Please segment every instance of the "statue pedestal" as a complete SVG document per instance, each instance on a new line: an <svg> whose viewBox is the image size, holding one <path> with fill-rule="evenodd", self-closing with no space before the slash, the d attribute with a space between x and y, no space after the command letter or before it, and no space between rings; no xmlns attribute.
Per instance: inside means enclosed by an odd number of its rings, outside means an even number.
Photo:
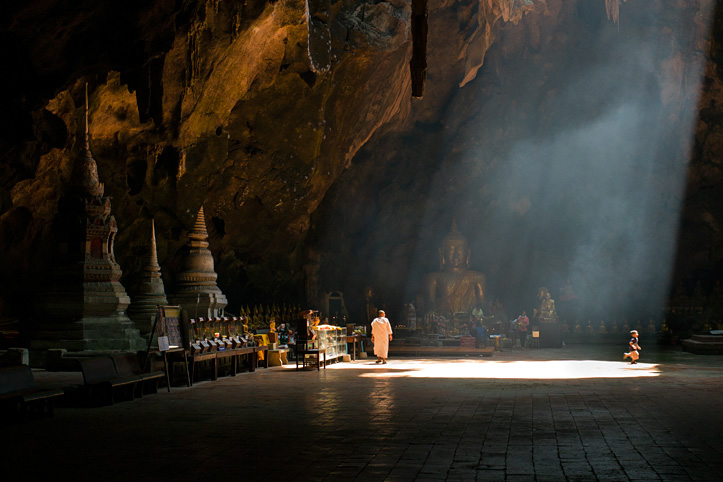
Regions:
<svg viewBox="0 0 723 482"><path fill-rule="evenodd" d="M539 324L540 330L540 339L539 344L540 348L562 348L562 328L560 322L542 322Z"/></svg>

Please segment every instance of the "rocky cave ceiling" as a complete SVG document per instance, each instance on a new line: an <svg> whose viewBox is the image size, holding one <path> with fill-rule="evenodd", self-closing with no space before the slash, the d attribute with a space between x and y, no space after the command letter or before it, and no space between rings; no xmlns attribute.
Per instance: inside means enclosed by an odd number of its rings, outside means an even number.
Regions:
<svg viewBox="0 0 723 482"><path fill-rule="evenodd" d="M655 248L658 230L677 222L679 205L684 205L672 279L711 285L722 276L720 161L723 150L723 9L713 1L675 0L461 0L428 0L425 95L414 99L409 65L413 54L412 26L421 6L410 1L257 1L192 0L140 2L33 0L2 7L0 35L5 47L2 128L0 132L0 280L7 313L25 313L52 265L54 247L51 227L59 199L81 145L84 84L89 82L91 147L120 229L115 251L131 298L142 273L152 217L156 225L160 263L170 292L182 244L200 206L204 206L220 286L235 311L241 305L284 301L305 303L308 286L343 291L352 314L362 310L364 286L373 286L381 304L394 311L415 295L421 274L438 269L436 249L454 217L473 247L472 267L487 274L490 294L513 306L525 306L538 285L560 286L572 277L581 293L607 292L599 308L620 302L622 309L646 297L630 288L670 278L667 247ZM648 218L655 220L640 231L647 255L629 253L629 232L608 217L626 217L626 210L574 209L597 193L585 183L606 173L588 169L569 179L555 161L563 155L555 143L574 143L585 125L597 128L611 111L623 117L611 125L624 127L629 103L649 107L633 129L640 140L634 150L608 150L632 169L609 185L629 192L638 190L641 178L652 187L647 218L630 220L634 230ZM582 232L605 241L590 263L607 267L587 279L574 259ZM680 170L689 174L685 189L678 188ZM509 175L514 168L531 176ZM663 133L647 140L647 131Z"/></svg>

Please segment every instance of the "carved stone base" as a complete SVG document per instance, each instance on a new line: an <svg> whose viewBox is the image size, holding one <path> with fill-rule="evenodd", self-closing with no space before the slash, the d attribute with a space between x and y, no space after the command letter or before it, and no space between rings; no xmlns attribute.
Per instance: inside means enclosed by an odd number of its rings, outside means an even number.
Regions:
<svg viewBox="0 0 723 482"><path fill-rule="evenodd" d="M146 296L141 299L135 299L128 310L128 315L135 323L141 334L146 335L153 329L154 316L156 315L158 305L163 306L168 305L167 299L164 294L163 296L152 297Z"/></svg>
<svg viewBox="0 0 723 482"><path fill-rule="evenodd" d="M86 317L73 322L52 321L42 322L36 327L30 346L31 351L55 349L65 349L69 352L91 352L96 353L126 351L132 352L147 349L147 340L143 339L134 323L124 313L108 317Z"/></svg>
<svg viewBox="0 0 723 482"><path fill-rule="evenodd" d="M102 318L124 313L131 301L124 288L118 281L110 281L106 282L83 282L82 289L65 291L62 286L58 291L49 294L39 301L39 312L53 319L73 320L88 317Z"/></svg>
<svg viewBox="0 0 723 482"><path fill-rule="evenodd" d="M217 316L220 310L224 309L228 303L225 295L219 290L215 292L203 292L199 293L190 291L176 294L170 297L170 303L174 305L180 305L186 310L189 317L192 318Z"/></svg>

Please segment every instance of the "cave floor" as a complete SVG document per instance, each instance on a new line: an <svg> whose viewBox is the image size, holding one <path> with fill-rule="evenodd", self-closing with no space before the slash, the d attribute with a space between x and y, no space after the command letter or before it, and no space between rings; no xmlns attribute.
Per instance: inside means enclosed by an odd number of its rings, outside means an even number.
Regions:
<svg viewBox="0 0 723 482"><path fill-rule="evenodd" d="M376 365L373 359L337 364L321 370L295 371L293 367L276 367L181 387L112 406L96 408L58 407L54 417L2 428L4 472L13 467L35 477L68 474L75 480L207 480L211 479L329 481L497 480L526 481L723 480L723 356L690 355L674 348L644 347L639 365L630 365L621 359L625 341L619 346L578 346L497 353L493 358L395 358L392 351L388 365ZM38 384L46 387L70 382L80 374L36 372Z"/></svg>

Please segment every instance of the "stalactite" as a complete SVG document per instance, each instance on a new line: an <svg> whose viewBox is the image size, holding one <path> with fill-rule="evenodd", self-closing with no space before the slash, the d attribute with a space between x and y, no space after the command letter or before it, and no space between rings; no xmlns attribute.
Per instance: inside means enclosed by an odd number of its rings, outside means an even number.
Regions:
<svg viewBox="0 0 723 482"><path fill-rule="evenodd" d="M612 21L617 24L619 20L619 14L620 0L605 0L606 10L607 15L608 19ZM622 1L628 1L624 0Z"/></svg>
<svg viewBox="0 0 723 482"><path fill-rule="evenodd" d="M317 73L322 73L328 71L331 66L331 22L332 12L330 0L305 0L305 10L308 28L308 51L311 69Z"/></svg>
<svg viewBox="0 0 723 482"><path fill-rule="evenodd" d="M239 34L241 29L242 13L243 6L245 6L245 2L241 2L242 7L238 7L235 3L232 13L232 39L236 39Z"/></svg>
<svg viewBox="0 0 723 482"><path fill-rule="evenodd" d="M180 180L186 172L186 154L185 150L182 150L181 153L179 161L178 171L176 176L177 180Z"/></svg>
<svg viewBox="0 0 723 482"><path fill-rule="evenodd" d="M186 87L191 90L195 84L195 80L200 76L201 70L201 63L202 55L201 50L202 36L204 32L208 27L204 20L193 24L190 28L187 35L188 43L188 65L190 66L186 77Z"/></svg>
<svg viewBox="0 0 723 482"><path fill-rule="evenodd" d="M428 11L427 0L412 0L412 7L411 30L413 42L412 55L410 66L412 85L412 96L416 98L422 98L425 84L427 67L427 46L428 24Z"/></svg>

